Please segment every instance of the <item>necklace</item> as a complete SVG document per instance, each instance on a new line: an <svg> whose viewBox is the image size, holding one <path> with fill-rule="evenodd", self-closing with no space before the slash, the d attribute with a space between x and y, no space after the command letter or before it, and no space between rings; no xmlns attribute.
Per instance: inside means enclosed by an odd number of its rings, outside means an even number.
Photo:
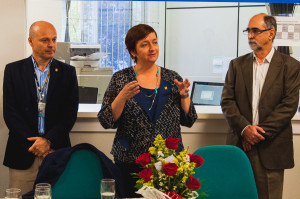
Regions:
<svg viewBox="0 0 300 199"><path fill-rule="evenodd" d="M149 98L151 98L154 94L154 97L152 101L152 103L149 109L149 111L152 109L154 102L155 101L158 90L158 86L159 74L159 69L157 66L157 71L156 76L157 80L156 82L156 86L153 93L151 95L147 95L143 92L141 91L143 90L140 90L143 95ZM134 69L135 65L133 68L135 77L137 77L137 72L135 72L135 67Z"/></svg>

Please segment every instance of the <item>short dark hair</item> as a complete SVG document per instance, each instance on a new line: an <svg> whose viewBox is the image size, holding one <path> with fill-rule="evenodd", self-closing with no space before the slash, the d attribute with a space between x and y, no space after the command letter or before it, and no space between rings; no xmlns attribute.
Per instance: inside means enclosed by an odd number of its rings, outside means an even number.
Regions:
<svg viewBox="0 0 300 199"><path fill-rule="evenodd" d="M146 38L149 34L154 32L157 38L157 34L155 30L150 26L146 24L138 24L129 29L126 35L125 41L126 47L131 57L135 63L137 62L137 58L131 55L131 51L136 52L136 45L139 40Z"/></svg>
<svg viewBox="0 0 300 199"><path fill-rule="evenodd" d="M271 28L275 29L275 34L272 40L274 40L276 35L277 29L277 24L276 20L273 16L267 15L265 16L264 17L264 21L266 25L266 26L267 29Z"/></svg>

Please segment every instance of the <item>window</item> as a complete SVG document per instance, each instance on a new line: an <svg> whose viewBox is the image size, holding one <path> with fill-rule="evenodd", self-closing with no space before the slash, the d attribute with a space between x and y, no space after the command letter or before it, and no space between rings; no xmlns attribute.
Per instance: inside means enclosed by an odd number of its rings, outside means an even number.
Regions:
<svg viewBox="0 0 300 199"><path fill-rule="evenodd" d="M130 66L131 59L125 45L125 35L131 26L141 23L146 23L152 26L158 33L163 33L164 24L160 21L164 21L164 17L160 19L159 17L161 8L164 8L164 2L144 2L122 1L79 1L70 1L70 6L68 16L69 31L68 32L70 42L76 42L94 44L101 44L101 49L102 57L100 60L100 67L112 67L114 72L121 70ZM161 16L165 16L163 12Z"/></svg>
<svg viewBox="0 0 300 199"><path fill-rule="evenodd" d="M130 65L130 58L124 42L126 34L131 25L131 16L132 6L130 1L71 1L69 13L69 28L70 42L78 42L85 43L100 44L101 48L102 57L100 60L100 67L112 67L114 72L126 68Z"/></svg>
<svg viewBox="0 0 300 199"><path fill-rule="evenodd" d="M76 67L79 85L84 94L79 96L83 96L80 100L81 103L87 103L87 101L95 101L94 94L98 91L96 103L101 104L106 89L113 73L133 65L125 44L125 39L127 31L134 25L144 23L151 25L156 31L160 39L161 53L160 60L163 60L164 22L164 16L165 2L153 2L113 1L82 1L72 0L66 2L67 11L67 20L65 42L78 43L85 43L89 45L100 46L99 61L93 62L93 64L77 61L69 62ZM91 95L91 99L87 99L83 100L83 98ZM87 91L94 91L89 93Z"/></svg>

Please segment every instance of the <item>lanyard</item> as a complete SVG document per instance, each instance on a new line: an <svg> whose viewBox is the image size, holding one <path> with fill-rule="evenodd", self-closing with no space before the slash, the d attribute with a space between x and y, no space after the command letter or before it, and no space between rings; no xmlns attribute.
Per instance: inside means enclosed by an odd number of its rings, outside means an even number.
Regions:
<svg viewBox="0 0 300 199"><path fill-rule="evenodd" d="M38 100L43 101L43 93L48 81L50 74L50 68L49 68L46 80L44 85L42 89L42 91L40 86L39 83L37 76L35 71L34 74L38 88L38 90L40 94L40 99Z"/></svg>

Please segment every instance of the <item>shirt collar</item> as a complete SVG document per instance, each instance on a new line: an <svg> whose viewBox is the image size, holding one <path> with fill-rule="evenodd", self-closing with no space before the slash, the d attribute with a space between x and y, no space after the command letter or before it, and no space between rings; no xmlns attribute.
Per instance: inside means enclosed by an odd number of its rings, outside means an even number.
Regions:
<svg viewBox="0 0 300 199"><path fill-rule="evenodd" d="M273 47L272 48L268 55L264 58L263 63L266 62L270 63L275 51ZM257 60L257 58L254 52L253 53L253 60Z"/></svg>
<svg viewBox="0 0 300 199"><path fill-rule="evenodd" d="M37 70L37 69L40 70L38 67L38 66L34 58L33 57L32 55L31 57L34 67L34 69ZM50 61L43 72L48 71L51 64L53 60L53 59L52 57Z"/></svg>

